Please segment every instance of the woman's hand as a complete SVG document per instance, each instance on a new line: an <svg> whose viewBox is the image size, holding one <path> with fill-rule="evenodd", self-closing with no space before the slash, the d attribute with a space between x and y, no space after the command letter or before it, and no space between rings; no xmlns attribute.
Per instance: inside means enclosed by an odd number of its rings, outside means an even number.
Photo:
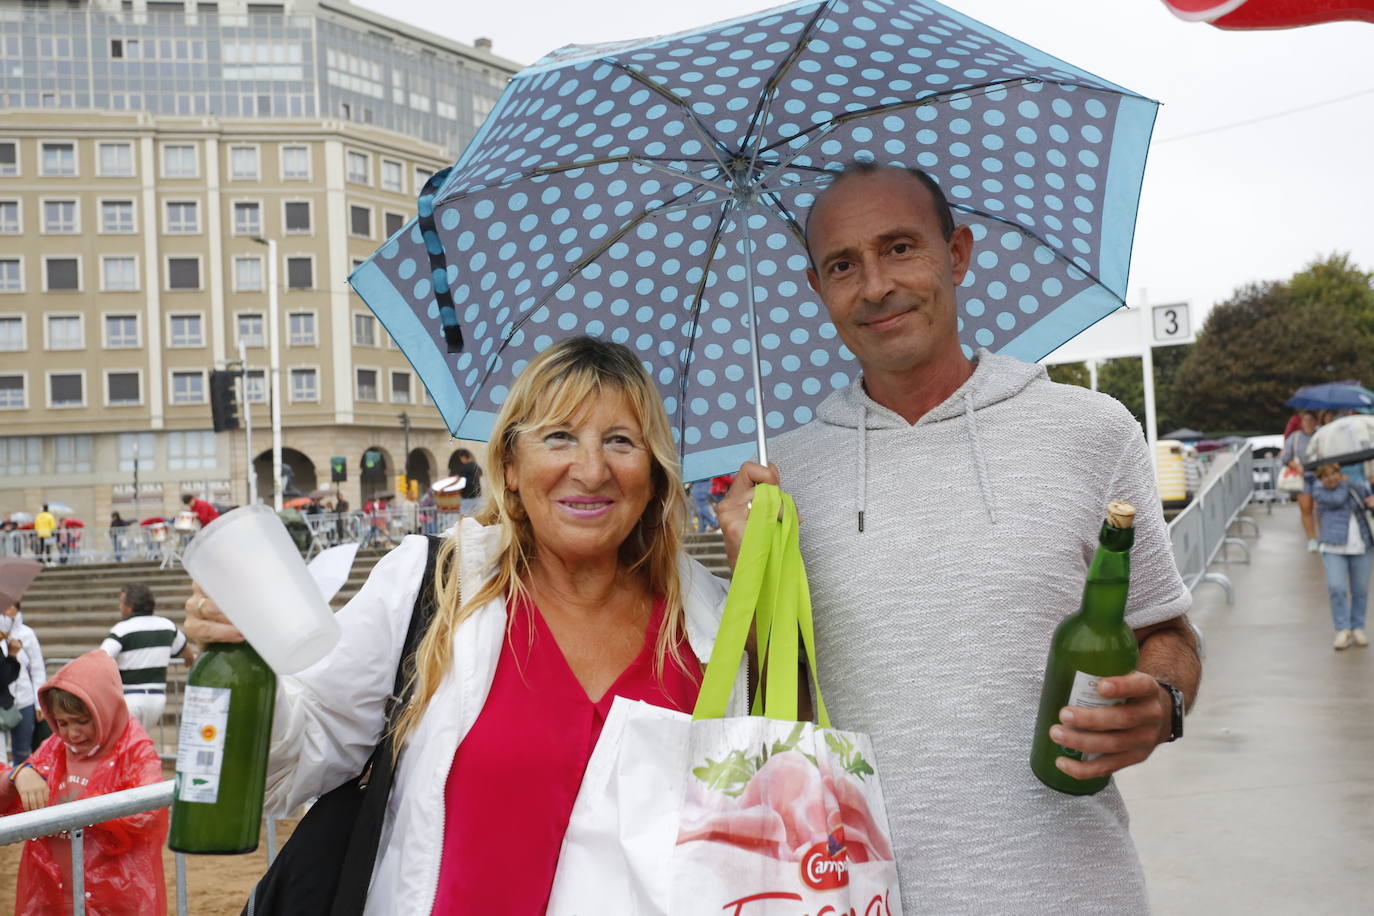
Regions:
<svg viewBox="0 0 1374 916"><path fill-rule="evenodd" d="M189 639L201 645L212 643L235 643L244 641L244 636L203 592L198 584L193 583L193 594L185 603L186 616L182 626Z"/></svg>
<svg viewBox="0 0 1374 916"><path fill-rule="evenodd" d="M780 479L776 464L765 467L757 462L745 461L741 467L728 491L716 507L716 514L725 544L728 564L733 571L748 518L750 505L755 487L759 482L780 486Z"/></svg>
<svg viewBox="0 0 1374 916"><path fill-rule="evenodd" d="M28 811L47 806L49 799L48 785L41 775L31 766L23 766L14 777L14 783L20 797L24 810Z"/></svg>
<svg viewBox="0 0 1374 916"><path fill-rule="evenodd" d="M12 657L17 656L23 647L22 641L16 638L10 638L7 643L8 654Z"/></svg>

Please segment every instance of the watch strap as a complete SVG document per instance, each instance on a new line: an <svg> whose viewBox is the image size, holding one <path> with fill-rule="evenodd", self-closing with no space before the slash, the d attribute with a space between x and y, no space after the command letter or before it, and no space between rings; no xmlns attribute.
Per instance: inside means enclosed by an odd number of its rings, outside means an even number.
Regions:
<svg viewBox="0 0 1374 916"><path fill-rule="evenodd" d="M1182 737L1184 732L1184 699L1181 690L1167 682L1157 679L1157 683L1169 693L1172 701L1171 722L1170 734L1167 741L1172 742Z"/></svg>

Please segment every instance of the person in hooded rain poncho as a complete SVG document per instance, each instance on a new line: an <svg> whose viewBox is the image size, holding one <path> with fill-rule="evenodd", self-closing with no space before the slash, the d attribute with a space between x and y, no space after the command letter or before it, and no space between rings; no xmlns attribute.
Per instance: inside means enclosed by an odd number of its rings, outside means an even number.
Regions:
<svg viewBox="0 0 1374 916"><path fill-rule="evenodd" d="M124 701L117 665L106 653L98 649L82 655L62 668L38 690L38 700L55 731L26 762L0 777L0 813L9 814L156 783L162 780L162 765L154 745L139 721L131 717ZM168 811L164 807L92 825L84 830L84 875L87 911L109 916L166 916L166 893L161 854L168 832ZM20 864L15 909L16 916L34 916L71 912L71 840L63 835L26 841Z"/></svg>

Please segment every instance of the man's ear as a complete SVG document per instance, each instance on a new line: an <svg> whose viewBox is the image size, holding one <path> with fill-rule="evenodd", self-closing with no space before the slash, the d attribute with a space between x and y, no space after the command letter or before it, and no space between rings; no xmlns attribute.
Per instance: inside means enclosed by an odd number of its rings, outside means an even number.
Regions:
<svg viewBox="0 0 1374 916"><path fill-rule="evenodd" d="M806 276L808 284L813 291L820 295L819 282L819 277L816 271L809 267L806 272Z"/></svg>
<svg viewBox="0 0 1374 916"><path fill-rule="evenodd" d="M951 271L955 287L961 284L969 266L974 243L971 231L968 226L962 225L956 227L954 232L949 242L949 248L951 263Z"/></svg>

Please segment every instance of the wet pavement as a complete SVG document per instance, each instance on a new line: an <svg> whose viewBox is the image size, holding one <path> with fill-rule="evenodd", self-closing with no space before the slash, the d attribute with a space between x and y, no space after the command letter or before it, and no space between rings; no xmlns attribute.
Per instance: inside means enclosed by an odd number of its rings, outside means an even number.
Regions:
<svg viewBox="0 0 1374 916"><path fill-rule="evenodd" d="M1320 559L1306 551L1297 508L1291 505L1248 508L1261 533L1244 537L1250 552L1249 565L1214 563L1212 571L1228 574L1235 587L1236 603L1228 605L1221 587L1205 583L1196 590L1193 617L1208 641L1202 690L1181 742L1160 747L1150 760L1119 778L1149 884L1153 911L1160 916L1248 914L1374 914L1374 648L1332 651L1333 632Z"/></svg>

